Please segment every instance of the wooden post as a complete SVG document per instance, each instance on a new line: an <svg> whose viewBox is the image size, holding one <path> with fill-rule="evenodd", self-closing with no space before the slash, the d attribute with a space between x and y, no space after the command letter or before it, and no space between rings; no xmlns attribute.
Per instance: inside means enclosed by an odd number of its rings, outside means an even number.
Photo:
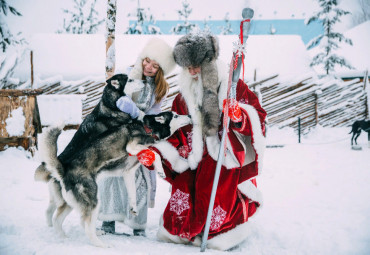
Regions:
<svg viewBox="0 0 370 255"><path fill-rule="evenodd" d="M30 53L30 57L31 73L31 89L33 88L34 78L33 63L33 52L31 49Z"/></svg>
<svg viewBox="0 0 370 255"><path fill-rule="evenodd" d="M314 96L315 96L315 124L318 125L318 96L316 92Z"/></svg>
<svg viewBox="0 0 370 255"><path fill-rule="evenodd" d="M370 101L369 96L370 96L368 92L369 90L370 92L370 89L369 88L365 88L367 87L368 77L368 70L366 70L364 78L364 84L365 100L365 114L366 118L370 118L369 110L370 106L369 103L370 105L369 99Z"/></svg>
<svg viewBox="0 0 370 255"><path fill-rule="evenodd" d="M115 67L115 34L116 12L116 0L108 0L107 16L106 25L107 32L106 43L106 79L108 79L114 75Z"/></svg>
<svg viewBox="0 0 370 255"><path fill-rule="evenodd" d="M298 142L301 143L301 120L299 116L298 119Z"/></svg>

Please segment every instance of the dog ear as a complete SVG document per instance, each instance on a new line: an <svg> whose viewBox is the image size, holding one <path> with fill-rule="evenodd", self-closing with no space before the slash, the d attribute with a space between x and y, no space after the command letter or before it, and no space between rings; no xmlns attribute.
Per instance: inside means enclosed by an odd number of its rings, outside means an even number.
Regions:
<svg viewBox="0 0 370 255"><path fill-rule="evenodd" d="M118 80L111 80L111 85L118 90L120 85Z"/></svg>
<svg viewBox="0 0 370 255"><path fill-rule="evenodd" d="M165 118L162 116L157 116L156 118L155 116L155 121L160 122L158 123L164 124L165 122Z"/></svg>

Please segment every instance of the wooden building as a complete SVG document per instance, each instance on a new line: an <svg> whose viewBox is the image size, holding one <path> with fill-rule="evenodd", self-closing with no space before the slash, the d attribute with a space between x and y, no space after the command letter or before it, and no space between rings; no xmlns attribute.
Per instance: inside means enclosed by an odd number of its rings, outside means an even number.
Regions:
<svg viewBox="0 0 370 255"><path fill-rule="evenodd" d="M33 153L35 148L37 145L37 134L42 132L36 96L42 94L42 89L27 89L23 90L9 89L2 89L0 92L0 151L4 150L4 148L21 146L25 149L30 151Z"/></svg>

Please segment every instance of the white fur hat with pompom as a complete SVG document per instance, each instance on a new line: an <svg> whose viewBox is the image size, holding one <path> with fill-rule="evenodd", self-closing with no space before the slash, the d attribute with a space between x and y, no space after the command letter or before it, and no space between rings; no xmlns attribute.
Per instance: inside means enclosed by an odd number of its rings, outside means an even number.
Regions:
<svg viewBox="0 0 370 255"><path fill-rule="evenodd" d="M147 57L158 62L164 73L164 75L168 75L174 68L176 64L174 60L172 47L167 44L166 42L161 39L157 38L151 38L144 47L141 52L136 62L129 75L129 78L134 79L141 79L143 70L142 69L142 63L143 59Z"/></svg>

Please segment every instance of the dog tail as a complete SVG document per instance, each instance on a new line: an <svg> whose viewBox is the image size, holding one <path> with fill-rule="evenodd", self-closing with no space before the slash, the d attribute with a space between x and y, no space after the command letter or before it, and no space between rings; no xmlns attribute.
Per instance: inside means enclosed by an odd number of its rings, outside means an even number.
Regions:
<svg viewBox="0 0 370 255"><path fill-rule="evenodd" d="M35 170L34 176L34 180L37 181L47 182L52 178L51 173L51 172L47 170L45 162L41 162L43 163Z"/></svg>
<svg viewBox="0 0 370 255"><path fill-rule="evenodd" d="M46 130L44 136L43 134L43 139L41 139L40 147L41 155L41 156L43 160L42 166L43 165L46 171L50 171L51 175L55 178L60 181L64 171L63 167L61 163L57 157L57 140L60 134L61 134L62 128L60 127L51 127ZM39 166L39 169L39 174L40 172Z"/></svg>

